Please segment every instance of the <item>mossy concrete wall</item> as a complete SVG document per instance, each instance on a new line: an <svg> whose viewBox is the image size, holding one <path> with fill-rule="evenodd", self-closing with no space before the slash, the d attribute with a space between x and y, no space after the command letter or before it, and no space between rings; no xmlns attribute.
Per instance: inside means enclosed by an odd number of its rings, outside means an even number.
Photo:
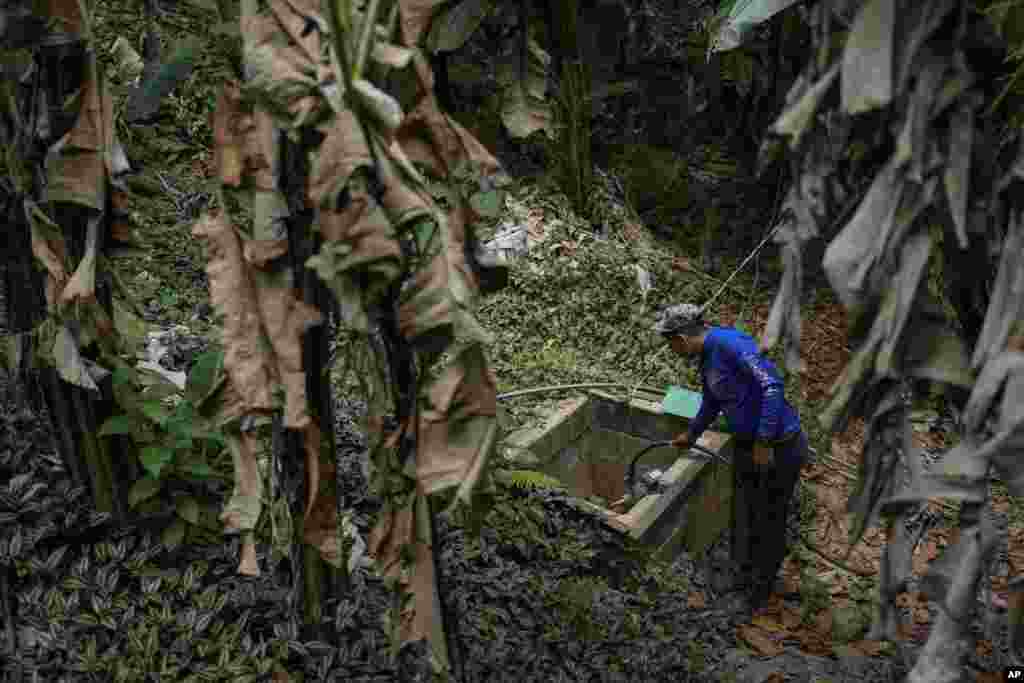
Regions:
<svg viewBox="0 0 1024 683"><path fill-rule="evenodd" d="M656 549L659 556L669 560L683 549L699 555L730 525L732 486L731 466L688 457L672 447L656 448L644 455L643 464L669 468L660 478L662 493L649 495L636 502L625 514L617 514L606 507L623 495L626 470L631 459L644 448L658 441L666 441L688 428L687 419L661 412L660 396L641 396L628 403L608 394L592 391L588 396L562 401L540 425L511 433L505 440L506 454L524 466L550 474L564 483L572 495L582 498L601 497L606 505L597 505L580 500L581 505L600 513L611 526ZM732 448L728 435L707 431L699 445L728 455Z"/></svg>

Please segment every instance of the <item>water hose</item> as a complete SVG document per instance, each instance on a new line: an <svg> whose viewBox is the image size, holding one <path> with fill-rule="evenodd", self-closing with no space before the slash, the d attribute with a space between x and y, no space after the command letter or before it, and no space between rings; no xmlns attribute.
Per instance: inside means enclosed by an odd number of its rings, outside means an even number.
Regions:
<svg viewBox="0 0 1024 683"><path fill-rule="evenodd" d="M496 396L497 400L501 401L516 397L539 393L544 393L568 390L599 388L632 387L635 385L621 382L597 382L593 383L586 383L554 385L535 387L508 392ZM644 386L640 388L657 393L663 393L665 389L648 386Z"/></svg>
<svg viewBox="0 0 1024 683"><path fill-rule="evenodd" d="M630 464L627 474L627 490L630 496L634 490L635 476L635 470L637 463L643 455L656 448L668 446L672 446L672 441L657 441L645 447L634 456ZM706 456L710 459L729 464L730 461L724 456L699 445L693 444L689 446L690 450L696 451Z"/></svg>

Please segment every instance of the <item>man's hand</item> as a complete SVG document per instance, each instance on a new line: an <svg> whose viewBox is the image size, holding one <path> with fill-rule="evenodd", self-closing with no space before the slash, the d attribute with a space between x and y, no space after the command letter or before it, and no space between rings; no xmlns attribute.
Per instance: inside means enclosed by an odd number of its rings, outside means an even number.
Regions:
<svg viewBox="0 0 1024 683"><path fill-rule="evenodd" d="M688 449L692 445L690 439L689 434L684 432L679 434L672 440L671 445L677 448L682 449Z"/></svg>
<svg viewBox="0 0 1024 683"><path fill-rule="evenodd" d="M769 444L759 441L754 443L752 458L754 464L761 466L769 466L774 464L774 448Z"/></svg>

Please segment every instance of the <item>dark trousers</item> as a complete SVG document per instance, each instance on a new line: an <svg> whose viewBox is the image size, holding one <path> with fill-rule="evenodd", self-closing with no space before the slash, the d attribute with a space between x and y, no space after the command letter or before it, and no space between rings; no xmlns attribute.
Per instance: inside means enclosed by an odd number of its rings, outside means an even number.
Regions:
<svg viewBox="0 0 1024 683"><path fill-rule="evenodd" d="M807 447L806 436L801 433L789 442L775 448L773 465L759 466L754 464L752 458L753 442L736 440L733 463L734 483L732 513L732 559L738 565L743 582L756 591L770 592L786 554L786 531L787 515Z"/></svg>

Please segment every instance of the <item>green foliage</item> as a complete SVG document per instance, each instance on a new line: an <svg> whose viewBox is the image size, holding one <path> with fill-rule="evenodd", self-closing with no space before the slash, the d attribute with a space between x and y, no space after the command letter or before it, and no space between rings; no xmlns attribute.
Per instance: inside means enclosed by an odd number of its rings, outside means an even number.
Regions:
<svg viewBox="0 0 1024 683"><path fill-rule="evenodd" d="M495 473L496 479L514 488L525 490L536 490L540 489L549 490L565 488L563 484L556 478L541 472L530 470L504 470Z"/></svg>
<svg viewBox="0 0 1024 683"><path fill-rule="evenodd" d="M688 169L685 160L672 150L652 145L634 144L624 146L614 154L611 160L611 168L622 180L628 202L651 223L666 223L683 212L690 204L688 189Z"/></svg>
<svg viewBox="0 0 1024 683"><path fill-rule="evenodd" d="M693 385L696 368L667 354L663 342L647 331L653 316L651 309L674 300L702 300L713 291L707 282L672 271L670 259L657 258L632 244L596 241L590 228L578 228L553 224L548 241L517 263L510 274L508 287L497 294L480 310L481 323L495 332L496 341L491 350L500 390L574 382L641 381L654 385ZM654 286L645 305L637 283L636 264L650 271ZM510 411L528 404L525 400L507 404Z"/></svg>
<svg viewBox="0 0 1024 683"><path fill-rule="evenodd" d="M689 640L687 643L687 651L689 668L689 672L694 673L702 673L706 667L706 657L703 645L698 640Z"/></svg>
<svg viewBox="0 0 1024 683"><path fill-rule="evenodd" d="M800 588L801 598L801 619L803 623L810 623L814 615L823 610L829 608L831 601L831 596L828 585L819 579L812 569L805 568L801 574L801 584Z"/></svg>
<svg viewBox="0 0 1024 683"><path fill-rule="evenodd" d="M595 596L608 590L607 581L593 577L574 577L562 581L555 592L551 596L552 607L565 616L566 622L579 638L590 640L607 637L607 633L600 623L592 619Z"/></svg>
<svg viewBox="0 0 1024 683"><path fill-rule="evenodd" d="M856 604L845 608L833 608L832 633L835 642L842 643L858 640L870 624L872 615L871 606Z"/></svg>
<svg viewBox="0 0 1024 683"><path fill-rule="evenodd" d="M799 507L799 518L801 527L813 523L817 517L818 511L818 507L817 498L812 487L801 480L797 485L797 500Z"/></svg>
<svg viewBox="0 0 1024 683"><path fill-rule="evenodd" d="M179 557L174 566L166 567L167 551L150 536L129 535L117 541L106 540L80 549L64 546L54 553L32 552L19 568L31 570L32 576L19 616L22 632L42 646L38 654L26 656L49 667L54 659L75 680L138 681L154 679L196 682L207 680L252 682L265 679L280 662L289 656L289 647L308 654L284 616L274 613L274 633L262 644L255 643L247 617L238 621L236 598L216 585L226 566L211 566L209 560Z"/></svg>
<svg viewBox="0 0 1024 683"><path fill-rule="evenodd" d="M578 61L568 61L563 64L560 86L553 101L553 108L556 131L554 139L545 141L548 154L553 163L553 172L555 180L568 197L576 213L582 217L591 217L594 180L592 162L591 128L590 121L592 115L591 92L592 88L589 65Z"/></svg>
<svg viewBox="0 0 1024 683"><path fill-rule="evenodd" d="M1024 114L1020 106L1024 93L1024 0L998 0L986 3L983 10L1002 37L1007 41L1008 52L1007 61L1013 72L1006 76L1000 92L990 105L989 112L994 111L1004 104L1014 124L1020 126L1024 121Z"/></svg>
<svg viewBox="0 0 1024 683"><path fill-rule="evenodd" d="M129 492L129 507L149 513L170 507L176 510L178 520L164 532L169 545L181 543L188 527L216 529L216 525L206 523L199 504L194 497L174 495L174 490L217 478L223 462L222 456L226 443L222 430L200 412L199 405L213 390L222 371L223 352L215 348L200 356L188 376L184 391L154 374L138 372L122 362L113 373L113 390L116 402L124 412L108 418L97 432L100 437L127 436L146 474L134 483Z"/></svg>

